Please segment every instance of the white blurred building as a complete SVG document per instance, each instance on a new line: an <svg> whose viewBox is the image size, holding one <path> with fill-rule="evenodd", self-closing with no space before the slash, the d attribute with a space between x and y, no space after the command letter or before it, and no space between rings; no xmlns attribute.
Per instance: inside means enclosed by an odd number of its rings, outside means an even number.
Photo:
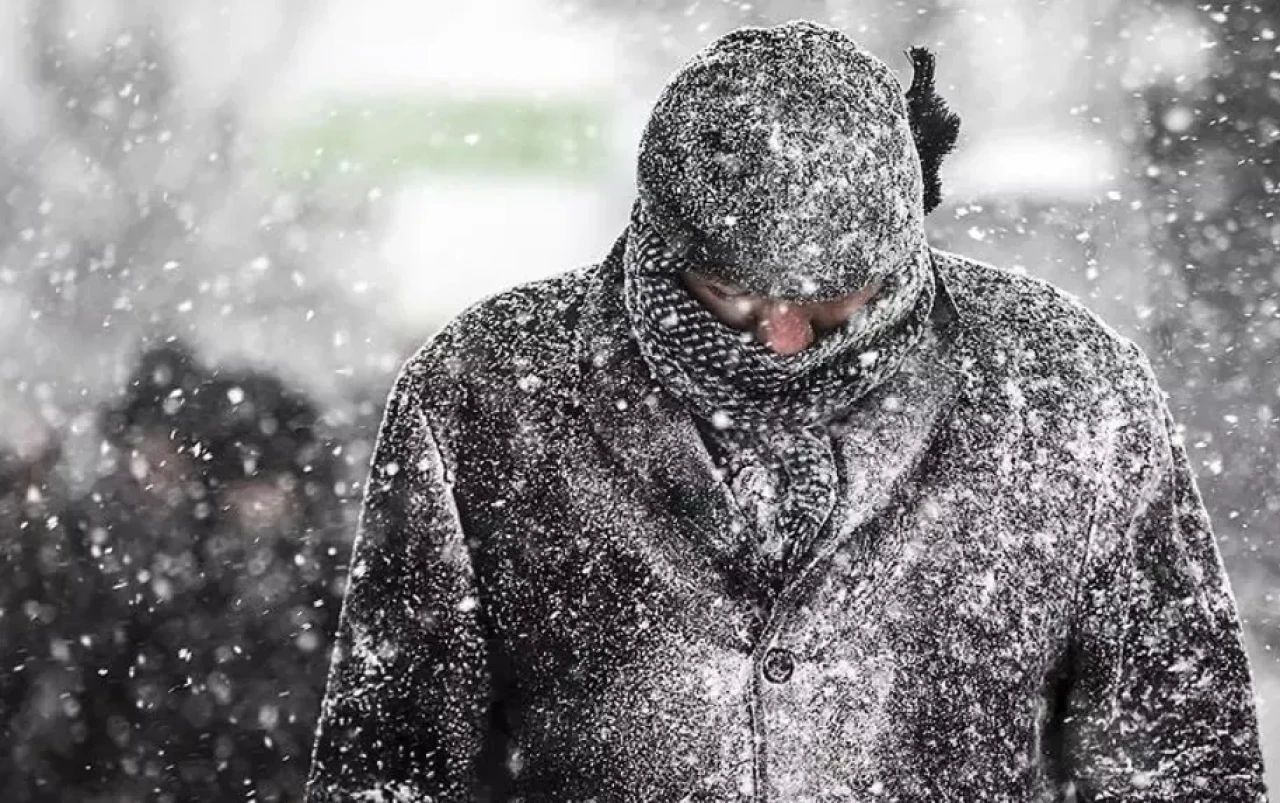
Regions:
<svg viewBox="0 0 1280 803"><path fill-rule="evenodd" d="M382 253L391 268L398 315L409 330L432 326L477 299L508 286L600 259L609 247L616 210L608 201L608 165L611 161L615 49L609 31L559 13L557 4L546 0L428 0L334 0L301 44L292 79L281 88L290 112L309 125L351 128L351 109L369 105L373 127L396 128L347 135L348 159L358 168L361 159L392 161L372 183L391 217ZM578 167L554 145L562 139L566 150L590 150Z"/></svg>

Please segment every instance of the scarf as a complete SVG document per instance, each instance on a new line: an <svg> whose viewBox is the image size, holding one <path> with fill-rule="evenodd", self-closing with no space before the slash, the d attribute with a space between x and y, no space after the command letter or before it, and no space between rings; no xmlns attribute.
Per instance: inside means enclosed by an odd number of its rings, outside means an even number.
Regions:
<svg viewBox="0 0 1280 803"><path fill-rule="evenodd" d="M637 206L624 250L624 299L630 325L642 355L658 383L699 418L700 429L732 478L734 496L756 522L753 555L770 590L777 591L792 561L817 534L834 508L838 477L827 427L894 372L923 336L933 304L935 284L927 247L906 264L884 273L878 294L838 329L823 336L797 356L778 356L746 334L724 325L686 290L680 274L693 267L674 249L668 247Z"/></svg>
<svg viewBox="0 0 1280 803"><path fill-rule="evenodd" d="M722 323L686 290L680 274L695 267L668 248L638 210L630 228L624 254L624 296L630 323L644 359L665 389L719 430L756 432L829 423L851 408L864 395L894 373L921 337L933 304L934 280L927 247L919 249L906 264L883 273L879 292L840 328L823 336L796 356L777 355L749 336Z"/></svg>

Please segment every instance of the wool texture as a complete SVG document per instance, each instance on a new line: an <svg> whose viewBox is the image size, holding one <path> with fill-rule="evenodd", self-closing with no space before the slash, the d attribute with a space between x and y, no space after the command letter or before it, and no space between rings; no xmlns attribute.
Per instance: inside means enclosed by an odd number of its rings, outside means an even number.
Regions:
<svg viewBox="0 0 1280 803"><path fill-rule="evenodd" d="M756 435L702 426L699 432L723 475L747 525L740 549L734 558L743 576L754 581L746 592L755 598L762 612L768 612L794 566L795 560L822 530L834 509L840 483L830 433L824 426L774 430Z"/></svg>
<svg viewBox="0 0 1280 803"><path fill-rule="evenodd" d="M717 39L677 72L662 91L641 137L637 171L638 193L654 227L667 243L704 271L766 296L831 299L852 292L872 281L909 268L927 247L924 234L924 181L905 93L889 67L840 31L810 22L794 22L770 28L743 28Z"/></svg>
<svg viewBox="0 0 1280 803"><path fill-rule="evenodd" d="M629 318L638 346L657 382L712 426L707 431L717 451L732 455L733 474L747 468L763 469L777 507L753 532L766 588L775 589L785 574L790 556L816 535L829 516L837 491L837 480L826 425L850 410L863 396L893 374L921 337L933 305L935 286L931 263L926 259L910 266L911 270L888 275L879 293L841 328L826 335L798 355L783 357L721 322L686 290L679 276L691 266L664 243L639 212L634 217L624 256L624 292ZM739 496L740 504L758 506L769 502Z"/></svg>
<svg viewBox="0 0 1280 803"><path fill-rule="evenodd" d="M686 290L679 276L693 266L665 244L641 214L634 217L624 255L624 291L630 323L644 358L664 388L718 428L760 432L781 426L806 426L829 422L847 411L868 391L890 376L919 339L933 302L936 284L927 250L904 269L886 276L879 292L840 328L819 338L812 346L793 356L777 355L748 335L724 324Z"/></svg>
<svg viewBox="0 0 1280 803"><path fill-rule="evenodd" d="M946 102L936 91L935 75L936 59L927 48L915 47L908 51L914 70L912 83L906 94L911 127L922 165L925 189L924 206L926 215L941 203L942 195L940 171L942 160L954 150L959 136L961 124L959 116L951 110Z"/></svg>

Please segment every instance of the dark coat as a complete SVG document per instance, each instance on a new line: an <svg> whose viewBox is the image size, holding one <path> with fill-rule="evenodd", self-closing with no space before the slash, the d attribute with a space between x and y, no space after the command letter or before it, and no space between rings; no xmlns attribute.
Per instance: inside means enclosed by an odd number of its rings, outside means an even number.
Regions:
<svg viewBox="0 0 1280 803"><path fill-rule="evenodd" d="M620 244L603 264L497 295L464 313L408 362L391 395L374 460L309 786L309 801L371 801L812 801L1260 801L1264 796L1255 709L1237 612L1185 453L1145 356L1066 295L1037 280L934 251L940 290L931 337L888 384L873 392L835 433L842 499L765 617L754 616L742 571L730 558L747 525L688 414L650 383L620 308Z"/></svg>

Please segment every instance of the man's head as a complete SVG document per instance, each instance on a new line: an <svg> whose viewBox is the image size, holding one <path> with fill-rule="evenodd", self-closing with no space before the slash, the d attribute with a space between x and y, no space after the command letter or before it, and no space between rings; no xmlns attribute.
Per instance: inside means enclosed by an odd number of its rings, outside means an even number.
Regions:
<svg viewBox="0 0 1280 803"><path fill-rule="evenodd" d="M927 258L922 218L937 199L937 163L955 141L957 123L932 92L932 59L922 51L912 51L918 78L906 95L886 65L836 30L804 21L770 28L744 28L720 38L699 53L673 77L660 96L642 137L637 175L642 215L687 266L683 284L725 324L753 332L778 354L793 354L856 313L893 273L914 270L913 262ZM920 137L932 120L932 147L921 147Z"/></svg>
<svg viewBox="0 0 1280 803"><path fill-rule="evenodd" d="M889 377L928 333L937 284L922 219L938 198L937 164L955 140L959 123L932 90L932 58L923 50L911 51L917 73L906 93L886 66L838 31L802 21L772 28L742 28L716 40L676 73L661 94L642 137L637 175L638 193L621 258L623 297L632 335L652 374L668 391L718 427L742 428L822 422L840 415Z"/></svg>

